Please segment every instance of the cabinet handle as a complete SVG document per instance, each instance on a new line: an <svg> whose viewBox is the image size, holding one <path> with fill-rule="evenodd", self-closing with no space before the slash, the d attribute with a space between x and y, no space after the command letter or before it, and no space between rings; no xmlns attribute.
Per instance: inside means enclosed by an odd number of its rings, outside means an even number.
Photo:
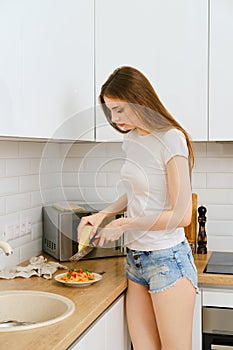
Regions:
<svg viewBox="0 0 233 350"><path fill-rule="evenodd" d="M217 345L213 345L212 343L211 348L211 350L233 350L233 347L231 346L227 346Z"/></svg>

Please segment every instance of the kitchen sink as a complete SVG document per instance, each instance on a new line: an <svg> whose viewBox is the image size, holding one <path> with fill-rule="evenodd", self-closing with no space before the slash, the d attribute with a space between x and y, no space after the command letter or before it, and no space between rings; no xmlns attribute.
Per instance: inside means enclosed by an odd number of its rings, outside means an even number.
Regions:
<svg viewBox="0 0 233 350"><path fill-rule="evenodd" d="M0 332L6 332L28 330L51 325L63 320L72 314L75 309L74 303L69 299L60 295L52 293L29 290L12 290L8 291L0 291Z"/></svg>

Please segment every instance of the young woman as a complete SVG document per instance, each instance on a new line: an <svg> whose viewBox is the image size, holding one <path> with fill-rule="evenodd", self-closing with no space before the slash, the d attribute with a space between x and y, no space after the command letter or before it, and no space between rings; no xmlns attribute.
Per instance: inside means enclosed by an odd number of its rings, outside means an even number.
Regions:
<svg viewBox="0 0 233 350"><path fill-rule="evenodd" d="M122 67L115 70L102 87L100 98L103 110L109 123L120 132L124 133L123 148L126 154L126 160L121 170L121 176L127 192L114 203L98 213L87 217L83 217L78 229L79 233L85 224L94 225L90 238L94 236L103 219L127 209L127 217L114 220L97 233L98 245L101 246L110 241L117 240L123 233L127 248L127 261L126 272L128 280L127 298L126 307L129 330L134 350L192 350L192 324L197 282L197 275L190 247L185 237L184 228L190 223L192 207L190 176L193 163L193 153L190 140L186 132L164 107L150 83L142 73L131 67Z"/></svg>

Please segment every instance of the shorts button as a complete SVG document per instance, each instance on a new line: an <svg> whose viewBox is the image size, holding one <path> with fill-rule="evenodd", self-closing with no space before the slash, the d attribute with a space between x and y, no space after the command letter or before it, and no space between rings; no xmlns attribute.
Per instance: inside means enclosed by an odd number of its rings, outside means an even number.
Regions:
<svg viewBox="0 0 233 350"><path fill-rule="evenodd" d="M136 265L137 268L140 268L141 266L140 262L139 264L138 262Z"/></svg>
<svg viewBox="0 0 233 350"><path fill-rule="evenodd" d="M140 257L137 255L135 255L134 258L136 260Z"/></svg>

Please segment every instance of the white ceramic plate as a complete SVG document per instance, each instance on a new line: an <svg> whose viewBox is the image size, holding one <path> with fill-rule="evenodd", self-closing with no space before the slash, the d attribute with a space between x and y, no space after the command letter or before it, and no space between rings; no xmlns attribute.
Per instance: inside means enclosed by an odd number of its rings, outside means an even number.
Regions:
<svg viewBox="0 0 233 350"><path fill-rule="evenodd" d="M103 277L99 274L92 272L95 277L95 279L87 282L68 282L58 279L61 277L67 274L65 273L59 274L54 277L54 279L58 282L63 284L67 286L76 287L85 287L97 282L101 280L102 278Z"/></svg>

